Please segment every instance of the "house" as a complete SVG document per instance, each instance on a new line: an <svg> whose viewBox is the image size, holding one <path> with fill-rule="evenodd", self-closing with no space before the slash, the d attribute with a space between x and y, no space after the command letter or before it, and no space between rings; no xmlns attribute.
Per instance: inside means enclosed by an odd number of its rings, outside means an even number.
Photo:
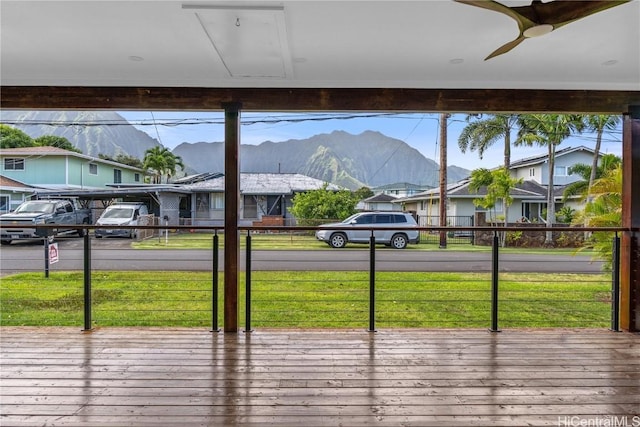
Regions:
<svg viewBox="0 0 640 427"><path fill-rule="evenodd" d="M474 217L476 212L487 211L483 208L477 207L473 201L486 195L486 188L482 188L476 193L469 189L470 182L469 178L449 185L447 189L447 212L448 226L468 226L472 224L468 219ZM521 222L525 217L531 220L537 220L541 215L546 199L546 188L532 181L524 181L512 191L513 202L508 210L508 222ZM403 203L405 211L413 211L418 215L420 226L435 226L439 225L440 190L436 188L411 197L398 200L398 203ZM487 212L487 221L503 220L505 213L504 205L499 201L494 209Z"/></svg>
<svg viewBox="0 0 640 427"><path fill-rule="evenodd" d="M390 195L397 197L408 197L428 190L434 187L427 185L419 185L406 182L401 182L397 183L389 184L372 188L372 191L376 194L380 193Z"/></svg>
<svg viewBox="0 0 640 427"><path fill-rule="evenodd" d="M298 193L321 189L326 185L329 190L339 191L340 187L320 180L296 173L240 173L240 206L239 221L240 225L295 225L295 219L289 211L294 196ZM194 224L203 225L222 225L224 218L224 199L225 177L217 173L212 179L199 180L190 184L184 184L182 188L191 191L191 216Z"/></svg>
<svg viewBox="0 0 640 427"><path fill-rule="evenodd" d="M570 167L576 164L586 164L591 165L595 151L585 146L569 147L556 151L555 155L554 170L554 186L558 186L567 185L582 179L580 176L570 174ZM549 170L548 167L548 155L544 154L526 158L511 163L510 167L511 175L515 178L519 178L536 182L542 185L548 185ZM601 153L598 157L602 157Z"/></svg>
<svg viewBox="0 0 640 427"><path fill-rule="evenodd" d="M400 204L394 203L398 198L388 194L379 193L364 200L360 203L358 209L365 211L401 211L402 209Z"/></svg>
<svg viewBox="0 0 640 427"><path fill-rule="evenodd" d="M30 198L38 188L7 177L3 175L0 175L0 214L10 212L24 201Z"/></svg>
<svg viewBox="0 0 640 427"><path fill-rule="evenodd" d="M513 201L508 214L508 222L525 221L543 222L544 213L547 203L548 155L539 155L512 162L510 169L512 177L524 180L512 192ZM564 205L568 206L575 210L581 210L583 205L579 200L575 199L562 203L563 189L569 184L583 178L569 173L570 168L577 163L591 164L595 153L592 149L582 146L574 148L570 147L556 151L554 183L554 196L556 212ZM449 225L456 226L468 225L460 222L459 218L472 217L478 212L485 210L474 205L474 200L486 196L486 188L481 188L476 194L469 191L469 178L447 186L447 214ZM421 225L439 225L439 205L440 193L439 189L432 189L411 197L400 199L397 203L404 203L404 210L415 211L419 218L427 218ZM499 200L494 210L487 212L487 219L494 222L497 218L502 222L506 211Z"/></svg>
<svg viewBox="0 0 640 427"><path fill-rule="evenodd" d="M95 189L104 188L109 184L132 183L142 184L145 171L142 169L111 161L97 158L51 146L38 146L36 147L28 147L4 149L0 151L1 174L8 178L23 183L53 190L76 189Z"/></svg>

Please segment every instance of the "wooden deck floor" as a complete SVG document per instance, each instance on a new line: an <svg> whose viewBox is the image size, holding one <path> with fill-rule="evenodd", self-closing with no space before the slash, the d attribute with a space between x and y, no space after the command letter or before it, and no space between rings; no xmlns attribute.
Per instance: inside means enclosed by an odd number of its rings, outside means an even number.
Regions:
<svg viewBox="0 0 640 427"><path fill-rule="evenodd" d="M602 331L504 331L500 333L462 330L388 330L372 333L361 331L259 331L235 334L215 333L194 329L99 329L86 334L74 328L1 328L1 426L101 426L264 425L287 426L380 426L549 425L553 426L602 425L640 426L640 335Z"/></svg>

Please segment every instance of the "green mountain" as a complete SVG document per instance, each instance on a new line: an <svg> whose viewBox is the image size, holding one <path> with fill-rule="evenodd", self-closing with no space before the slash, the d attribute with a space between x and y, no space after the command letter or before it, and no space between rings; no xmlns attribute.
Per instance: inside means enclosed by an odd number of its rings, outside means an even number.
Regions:
<svg viewBox="0 0 640 427"><path fill-rule="evenodd" d="M130 125L125 119L116 112L106 111L17 111L1 110L0 122L4 123L21 130L33 138L45 135L54 135L63 137L67 139L84 154L96 157L101 153L112 157L122 154L128 155L143 159L145 151L150 148L161 145L156 139Z"/></svg>
<svg viewBox="0 0 640 427"><path fill-rule="evenodd" d="M241 145L240 162L242 172L287 173L299 173L354 189L365 185L371 187L400 182L408 182L420 185L438 186L439 165L402 141L388 137L378 132L368 131L358 135L354 135L341 131L335 131L330 134L322 134L300 140L290 140L278 143L269 141L256 145ZM181 156L184 162L199 172L222 171L224 167L224 142L219 142L182 143L173 150L174 154ZM447 169L449 182L454 182L468 176L469 170L453 166Z"/></svg>

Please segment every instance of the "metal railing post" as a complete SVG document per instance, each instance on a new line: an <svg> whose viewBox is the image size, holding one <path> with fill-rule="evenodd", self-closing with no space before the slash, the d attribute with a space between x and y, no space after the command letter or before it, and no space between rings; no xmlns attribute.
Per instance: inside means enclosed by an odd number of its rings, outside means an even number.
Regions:
<svg viewBox="0 0 640 427"><path fill-rule="evenodd" d="M245 317L246 321L245 332L251 332L251 236L250 231L247 231L246 246L246 252L245 291Z"/></svg>
<svg viewBox="0 0 640 427"><path fill-rule="evenodd" d="M369 332L375 332L375 239L374 232L372 229L369 244L369 311Z"/></svg>
<svg viewBox="0 0 640 427"><path fill-rule="evenodd" d="M84 258L83 256L84 264L84 330L87 331L92 329L92 300L91 277L91 244L88 229L87 232L84 236Z"/></svg>
<svg viewBox="0 0 640 427"><path fill-rule="evenodd" d="M213 247L212 270L213 275L212 276L212 332L219 332L220 328L218 326L218 308L219 300L218 302L219 274L219 237L216 229L213 239Z"/></svg>
<svg viewBox="0 0 640 427"><path fill-rule="evenodd" d="M44 237L43 242L44 240L44 268L45 278L48 278L49 276L50 263L49 256L49 244L48 237Z"/></svg>
<svg viewBox="0 0 640 427"><path fill-rule="evenodd" d="M612 292L611 305L612 303L611 312L611 331L620 332L620 324L619 326L620 318L620 238L616 232L613 239L612 256Z"/></svg>
<svg viewBox="0 0 640 427"><path fill-rule="evenodd" d="M498 295L499 273L499 263L498 259L499 253L499 241L498 232L494 231L492 251L492 275L491 298L491 332L499 332L498 325Z"/></svg>

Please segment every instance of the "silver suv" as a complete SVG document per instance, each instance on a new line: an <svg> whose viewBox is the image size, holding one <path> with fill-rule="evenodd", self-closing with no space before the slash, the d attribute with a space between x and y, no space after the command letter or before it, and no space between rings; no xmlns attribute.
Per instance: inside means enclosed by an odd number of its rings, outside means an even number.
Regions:
<svg viewBox="0 0 640 427"><path fill-rule="evenodd" d="M353 215L339 223L326 224L319 227L320 229L316 231L316 238L327 243L334 248L344 248L348 242L357 243L369 243L372 227L384 227L390 229L374 230L375 243L383 244L398 249L404 249L408 243L419 243L419 231L415 220L411 214L400 212L364 212Z"/></svg>

